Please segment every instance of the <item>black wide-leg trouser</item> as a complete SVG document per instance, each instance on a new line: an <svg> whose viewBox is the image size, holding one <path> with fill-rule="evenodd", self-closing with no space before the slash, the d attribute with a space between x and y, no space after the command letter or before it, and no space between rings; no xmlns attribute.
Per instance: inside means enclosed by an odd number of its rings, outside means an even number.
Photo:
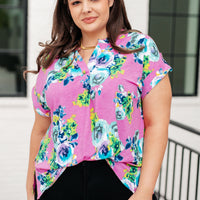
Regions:
<svg viewBox="0 0 200 200"><path fill-rule="evenodd" d="M133 193L121 182L114 172L110 167L105 160L100 160L96 161L84 161L74 166L66 168L66 169L51 187L44 192L41 196L39 200L127 200L131 197ZM151 199L156 200L155 194ZM37 193L35 189L36 196L37 198Z"/></svg>

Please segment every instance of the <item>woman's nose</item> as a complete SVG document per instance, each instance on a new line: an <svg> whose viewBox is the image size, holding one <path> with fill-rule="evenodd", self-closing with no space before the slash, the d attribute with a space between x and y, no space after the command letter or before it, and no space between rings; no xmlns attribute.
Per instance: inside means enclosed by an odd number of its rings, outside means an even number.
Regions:
<svg viewBox="0 0 200 200"><path fill-rule="evenodd" d="M87 1L84 1L83 4L83 10L81 10L85 13L90 13L92 10L91 4Z"/></svg>

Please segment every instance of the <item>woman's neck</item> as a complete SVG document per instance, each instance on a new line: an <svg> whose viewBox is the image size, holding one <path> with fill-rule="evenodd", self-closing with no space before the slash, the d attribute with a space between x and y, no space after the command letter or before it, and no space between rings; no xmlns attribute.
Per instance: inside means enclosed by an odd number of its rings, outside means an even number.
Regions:
<svg viewBox="0 0 200 200"><path fill-rule="evenodd" d="M96 46L98 42L98 39L106 39L107 37L107 32L105 32L97 34L91 33L92 34L87 33L83 33L82 31L82 39L81 41L82 45L86 47L91 46Z"/></svg>

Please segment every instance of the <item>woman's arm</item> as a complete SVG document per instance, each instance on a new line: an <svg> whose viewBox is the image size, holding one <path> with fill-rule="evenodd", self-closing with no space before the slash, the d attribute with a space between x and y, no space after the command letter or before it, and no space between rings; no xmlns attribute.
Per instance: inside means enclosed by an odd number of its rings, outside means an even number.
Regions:
<svg viewBox="0 0 200 200"><path fill-rule="evenodd" d="M29 160L27 176L26 184L27 198L29 200L34 200L33 188L34 178L34 168L35 170L34 161L36 156L38 152L40 147L40 143L46 132L51 122L51 118L50 117L46 117L40 116L35 110L35 120L32 131L30 141L30 145Z"/></svg>
<svg viewBox="0 0 200 200"><path fill-rule="evenodd" d="M168 139L168 128L170 117L170 111L172 94L171 89L170 82L167 74L151 91L143 100L143 109L145 129L144 141L143 160L141 171L140 179L139 181L139 185L136 191L128 200L152 200L152 196L157 179L160 169L164 155Z"/></svg>

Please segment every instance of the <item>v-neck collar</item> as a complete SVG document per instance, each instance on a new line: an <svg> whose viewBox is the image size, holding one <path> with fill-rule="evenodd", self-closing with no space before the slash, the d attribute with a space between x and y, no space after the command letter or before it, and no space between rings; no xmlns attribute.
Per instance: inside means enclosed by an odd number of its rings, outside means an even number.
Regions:
<svg viewBox="0 0 200 200"><path fill-rule="evenodd" d="M98 51L101 51L106 48L110 44L108 38L104 39L98 39L98 42L94 50L91 55L87 64L86 63L80 54L77 48L74 53L75 53L75 59L77 63L84 73L89 73L93 66L90 66L92 60L96 59L97 55L98 55Z"/></svg>

